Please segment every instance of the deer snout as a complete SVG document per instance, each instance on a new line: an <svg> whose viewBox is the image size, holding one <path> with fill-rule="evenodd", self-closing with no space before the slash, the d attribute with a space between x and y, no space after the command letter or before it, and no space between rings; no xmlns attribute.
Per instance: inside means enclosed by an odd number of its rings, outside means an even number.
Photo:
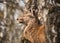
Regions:
<svg viewBox="0 0 60 43"><path fill-rule="evenodd" d="M20 21L18 22L20 23L24 23L24 19L21 18L16 20Z"/></svg>

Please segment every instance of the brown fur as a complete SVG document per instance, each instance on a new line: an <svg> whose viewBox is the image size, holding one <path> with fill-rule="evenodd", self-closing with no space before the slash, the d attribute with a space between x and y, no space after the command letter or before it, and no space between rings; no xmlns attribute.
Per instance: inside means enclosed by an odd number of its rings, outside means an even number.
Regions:
<svg viewBox="0 0 60 43"><path fill-rule="evenodd" d="M21 36L31 41L31 43L45 43L46 42L45 35L45 28L44 24L41 24L41 25L37 23L36 19L35 18L31 13L28 13L23 15L17 19L20 23L25 23L26 25L25 29L23 33L23 36Z"/></svg>

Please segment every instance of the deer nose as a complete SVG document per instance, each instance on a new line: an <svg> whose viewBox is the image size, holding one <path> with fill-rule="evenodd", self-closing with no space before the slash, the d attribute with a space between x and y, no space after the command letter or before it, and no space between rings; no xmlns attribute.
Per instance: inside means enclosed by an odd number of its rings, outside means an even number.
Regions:
<svg viewBox="0 0 60 43"><path fill-rule="evenodd" d="M18 17L17 20L19 20Z"/></svg>

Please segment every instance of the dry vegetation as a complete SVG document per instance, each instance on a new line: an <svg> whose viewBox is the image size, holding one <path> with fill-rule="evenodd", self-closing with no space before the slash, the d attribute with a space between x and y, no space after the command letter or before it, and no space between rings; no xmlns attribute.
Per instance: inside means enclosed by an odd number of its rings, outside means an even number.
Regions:
<svg viewBox="0 0 60 43"><path fill-rule="evenodd" d="M3 10L1 10L2 5L1 7L0 5L0 43L60 43L60 0L22 0L22 3L23 1L22 5L24 3L24 6L21 6L20 2L21 0L2 0L4 1L1 0L0 3L3 3ZM17 14L18 16L17 17L16 16ZM15 16L16 18L16 19L15 20Z"/></svg>

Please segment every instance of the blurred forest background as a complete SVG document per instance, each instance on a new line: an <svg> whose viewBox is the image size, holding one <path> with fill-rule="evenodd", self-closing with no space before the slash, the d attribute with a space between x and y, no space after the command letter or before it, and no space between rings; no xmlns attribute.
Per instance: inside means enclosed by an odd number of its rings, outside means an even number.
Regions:
<svg viewBox="0 0 60 43"><path fill-rule="evenodd" d="M44 43L60 43L60 0L0 0L0 43L30 43L28 42L22 42L21 38L22 36L23 30L24 32L25 25L20 23L18 23L17 18L25 12L29 11L30 12L34 14L35 14L36 17L40 20L42 24L45 24L45 29L47 41ZM39 43L41 42L37 42L35 43Z"/></svg>

